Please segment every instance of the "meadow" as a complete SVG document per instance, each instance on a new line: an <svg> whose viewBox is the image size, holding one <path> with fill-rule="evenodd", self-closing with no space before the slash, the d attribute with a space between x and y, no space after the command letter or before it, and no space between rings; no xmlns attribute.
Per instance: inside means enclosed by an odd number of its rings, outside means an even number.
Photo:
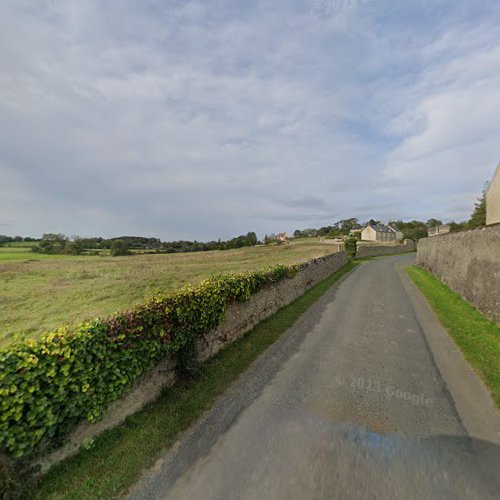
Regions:
<svg viewBox="0 0 500 500"><path fill-rule="evenodd" d="M333 247L317 240L308 239L293 242L289 244L251 247L232 250L176 254L136 255L126 257L46 255L31 253L27 247L0 247L0 348L16 340L29 337L33 338L63 325L94 318L108 316L115 312L125 310L157 291L174 290L188 283L196 283L214 274L224 274L255 270L278 264L294 264L332 253Z"/></svg>

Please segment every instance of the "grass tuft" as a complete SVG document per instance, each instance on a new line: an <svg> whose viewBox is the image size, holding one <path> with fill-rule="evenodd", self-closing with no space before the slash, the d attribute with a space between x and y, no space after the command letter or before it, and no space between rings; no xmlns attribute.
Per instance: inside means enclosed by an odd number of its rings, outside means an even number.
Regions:
<svg viewBox="0 0 500 500"><path fill-rule="evenodd" d="M427 299L442 323L461 350L468 361L482 378L489 389L496 404L500 409L500 328L480 313L472 306L430 273L418 266L412 266L406 269L409 275Z"/></svg>

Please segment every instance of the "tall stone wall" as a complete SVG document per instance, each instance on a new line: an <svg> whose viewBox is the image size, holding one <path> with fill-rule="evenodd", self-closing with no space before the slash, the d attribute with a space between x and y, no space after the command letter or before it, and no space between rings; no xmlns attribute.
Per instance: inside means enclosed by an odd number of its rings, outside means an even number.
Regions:
<svg viewBox="0 0 500 500"><path fill-rule="evenodd" d="M428 270L497 324L500 324L500 224L478 229L447 234L419 240L416 263Z"/></svg>
<svg viewBox="0 0 500 500"><path fill-rule="evenodd" d="M357 252L356 257L367 257L388 255L400 253L411 252L415 251L416 247L414 240L405 240L404 244L381 243L377 244L373 244L361 242L358 242L357 247Z"/></svg>
<svg viewBox="0 0 500 500"><path fill-rule="evenodd" d="M259 291L248 302L234 302L228 306L225 320L216 328L210 331L198 340L196 347L198 361L205 361L215 354L221 349L254 328L261 321L267 318L345 265L349 260L345 252L339 252L306 262L293 278L280 281ZM176 381L175 361L170 357L166 357L159 365L143 376L134 385L127 395L111 404L102 420L94 424L84 421L70 435L69 443L39 461L43 473L56 463L76 453L81 445L104 431L120 424L129 416L157 398L163 388L172 386Z"/></svg>

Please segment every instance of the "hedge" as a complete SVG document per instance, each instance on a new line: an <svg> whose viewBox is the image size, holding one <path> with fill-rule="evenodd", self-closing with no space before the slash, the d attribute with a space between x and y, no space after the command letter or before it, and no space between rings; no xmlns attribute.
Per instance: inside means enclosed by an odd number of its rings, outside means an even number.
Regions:
<svg viewBox="0 0 500 500"><path fill-rule="evenodd" d="M12 458L26 457L39 451L47 445L60 442L82 418L94 422L101 418L107 406L122 395L138 377L156 364L168 353L179 355L200 335L217 326L224 317L229 301L245 301L265 285L294 275L299 267L278 266L269 270L243 274L213 277L196 286L187 286L176 292L157 295L127 312L105 319L99 319L69 327L64 327L37 340L28 340L0 350L0 452Z"/></svg>

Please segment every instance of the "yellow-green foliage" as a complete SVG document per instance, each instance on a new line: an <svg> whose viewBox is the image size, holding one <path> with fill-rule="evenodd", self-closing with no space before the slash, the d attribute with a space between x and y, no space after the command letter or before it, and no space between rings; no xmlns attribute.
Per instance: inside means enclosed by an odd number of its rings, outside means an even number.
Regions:
<svg viewBox="0 0 500 500"><path fill-rule="evenodd" d="M267 284L292 276L300 266L277 266L271 270L216 277L204 281L198 286L187 286L177 292L154 296L144 303L127 312L108 319L100 319L70 328L62 328L37 340L26 340L0 351L0 450L9 456L18 458L35 452L42 444L60 440L80 420L96 421L101 417L107 405L121 396L137 377L153 366L168 352L178 354L198 336L218 325L224 317L227 305L231 300L246 301L254 293Z"/></svg>

